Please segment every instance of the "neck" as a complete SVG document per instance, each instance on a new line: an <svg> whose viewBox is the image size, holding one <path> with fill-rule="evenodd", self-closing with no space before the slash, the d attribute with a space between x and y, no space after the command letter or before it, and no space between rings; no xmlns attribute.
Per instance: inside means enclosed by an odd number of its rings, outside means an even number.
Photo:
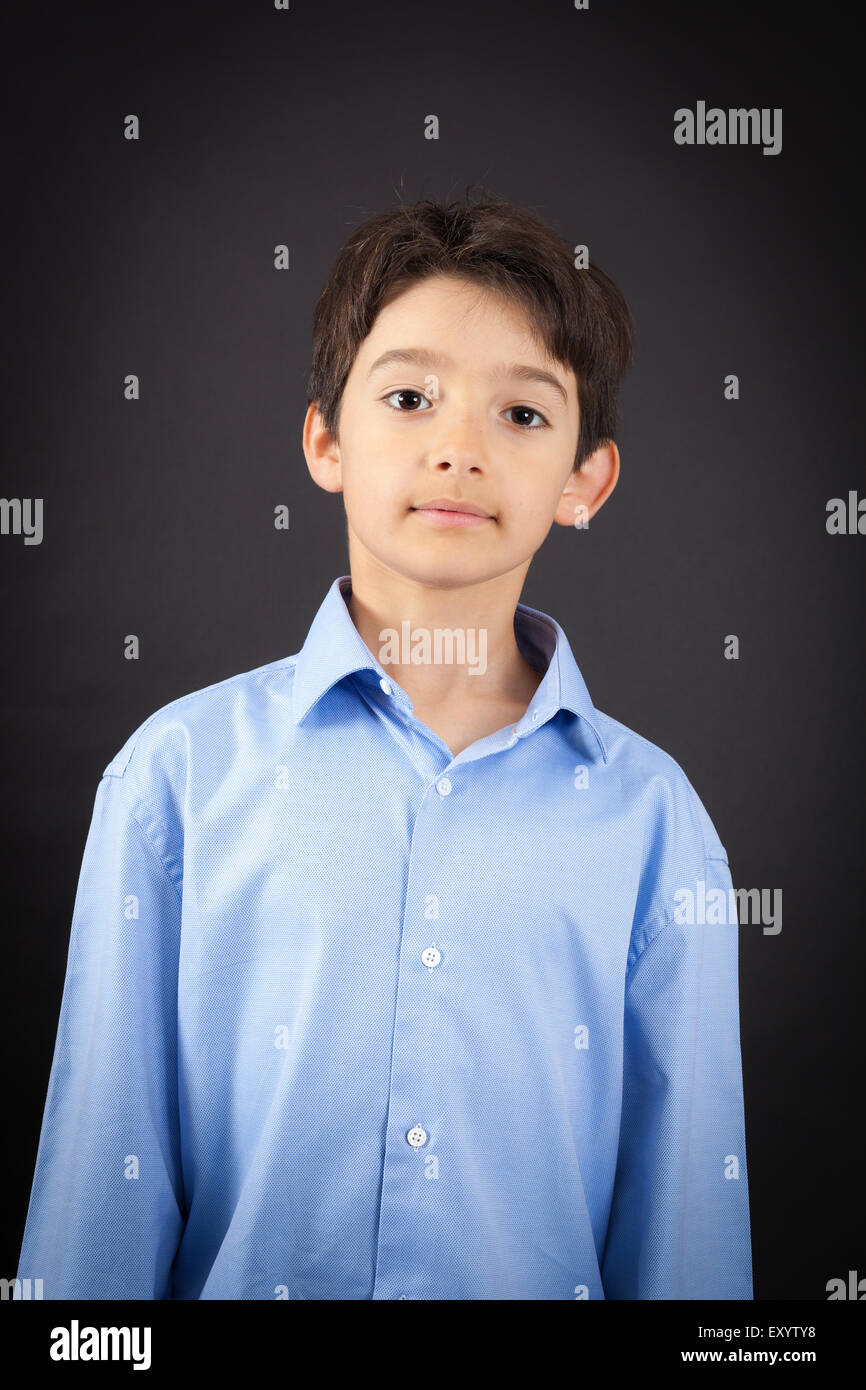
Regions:
<svg viewBox="0 0 866 1390"><path fill-rule="evenodd" d="M521 654L514 633L514 616L524 576L507 575L482 584L445 589L396 576L358 576L353 570L351 595L346 604L353 622L366 646L416 705L424 708L515 700L529 702L542 678Z"/></svg>

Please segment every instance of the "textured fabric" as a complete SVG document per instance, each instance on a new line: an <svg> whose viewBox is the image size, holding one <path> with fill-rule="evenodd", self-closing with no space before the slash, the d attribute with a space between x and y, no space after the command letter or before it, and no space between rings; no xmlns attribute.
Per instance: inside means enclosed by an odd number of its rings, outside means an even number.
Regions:
<svg viewBox="0 0 866 1390"><path fill-rule="evenodd" d="M666 753L594 708L562 628L546 615L519 604L514 629L523 655L546 674L520 723L478 740L457 756L414 715L408 696L366 648L347 611L349 577L332 583L299 653L184 696L156 711L134 731L100 779L76 897L60 1018L18 1276L42 1280L45 1299L752 1299L752 1283L737 987L738 924L679 924L676 892L732 888L725 850L686 775Z"/></svg>

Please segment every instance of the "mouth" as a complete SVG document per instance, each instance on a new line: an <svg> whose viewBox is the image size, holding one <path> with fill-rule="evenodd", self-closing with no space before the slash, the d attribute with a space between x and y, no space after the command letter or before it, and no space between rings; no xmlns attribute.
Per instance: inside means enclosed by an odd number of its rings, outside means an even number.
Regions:
<svg viewBox="0 0 866 1390"><path fill-rule="evenodd" d="M478 526L494 520L492 516L484 511L481 507L469 502L445 498L441 498L410 508L410 511L435 525L456 528Z"/></svg>

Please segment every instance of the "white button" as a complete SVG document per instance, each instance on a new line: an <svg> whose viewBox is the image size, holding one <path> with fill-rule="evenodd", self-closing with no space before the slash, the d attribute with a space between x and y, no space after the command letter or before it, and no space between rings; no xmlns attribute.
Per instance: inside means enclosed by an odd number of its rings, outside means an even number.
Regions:
<svg viewBox="0 0 866 1390"><path fill-rule="evenodd" d="M436 784L439 794L443 797L449 794L452 789L451 781L446 777L442 777Z"/></svg>
<svg viewBox="0 0 866 1390"><path fill-rule="evenodd" d="M441 959L441 955L438 949L434 946L430 946L423 951L421 956L421 960L428 968L432 968L438 965Z"/></svg>
<svg viewBox="0 0 866 1390"><path fill-rule="evenodd" d="M417 1149L424 1145L427 1139L427 1132L419 1125L415 1125L407 1134L408 1143Z"/></svg>
<svg viewBox="0 0 866 1390"><path fill-rule="evenodd" d="M512 734L516 739L519 735L518 726L514 725L512 728Z"/></svg>
<svg viewBox="0 0 866 1390"><path fill-rule="evenodd" d="M533 721L537 721L540 717L540 713L537 711L535 712L534 712L532 717Z"/></svg>
<svg viewBox="0 0 866 1390"><path fill-rule="evenodd" d="M393 694L393 688L390 682L385 678L381 678L379 683L382 690L387 696Z"/></svg>

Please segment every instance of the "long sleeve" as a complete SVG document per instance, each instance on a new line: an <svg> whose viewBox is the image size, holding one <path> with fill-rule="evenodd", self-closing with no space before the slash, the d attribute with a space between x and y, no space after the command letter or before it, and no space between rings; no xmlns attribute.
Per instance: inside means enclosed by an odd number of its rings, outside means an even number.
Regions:
<svg viewBox="0 0 866 1390"><path fill-rule="evenodd" d="M709 921L678 922L673 912L658 925L627 974L625 994L624 1075L620 1140L613 1199L602 1268L605 1297L616 1299L752 1299L753 1295L738 1000L738 922L728 907L723 922L712 921L713 912L693 914ZM720 888L730 904L731 876L726 861L708 857L704 867L707 895Z"/></svg>
<svg viewBox="0 0 866 1390"><path fill-rule="evenodd" d="M177 974L180 931L180 896L161 859L125 801L123 778L105 774L98 786L77 887L59 1021L17 1278L42 1279L45 1299L170 1299L171 1267L184 1224L178 1110L177 1059Z"/></svg>

